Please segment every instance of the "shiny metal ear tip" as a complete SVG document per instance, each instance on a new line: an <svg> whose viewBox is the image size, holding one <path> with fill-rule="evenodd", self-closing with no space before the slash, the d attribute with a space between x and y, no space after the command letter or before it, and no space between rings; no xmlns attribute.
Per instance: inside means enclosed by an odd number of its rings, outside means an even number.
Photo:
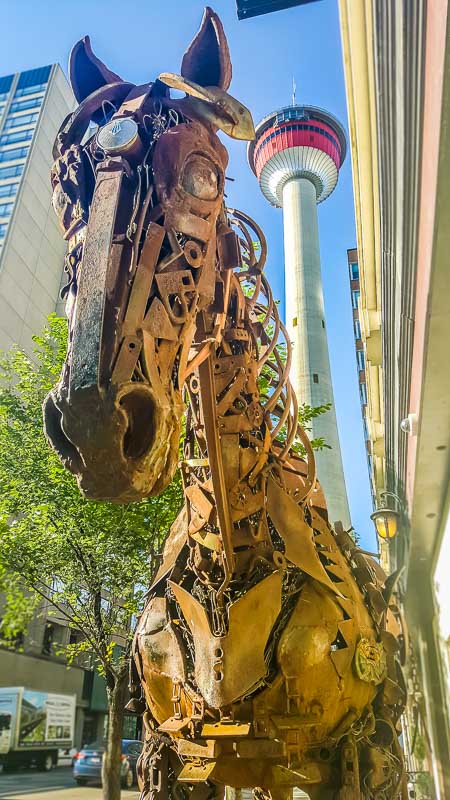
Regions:
<svg viewBox="0 0 450 800"><path fill-rule="evenodd" d="M161 73L158 77L159 81L172 88L186 92L187 100L196 114L202 117L208 122L224 132L232 138L248 141L252 141L255 137L255 131L251 112L241 103L225 91L215 86L204 87L182 76L172 73Z"/></svg>
<svg viewBox="0 0 450 800"><path fill-rule="evenodd" d="M246 108L245 110L247 113L246 125L245 136L243 135L235 138L241 138L247 141L254 141L256 137L256 134L253 119L251 114Z"/></svg>

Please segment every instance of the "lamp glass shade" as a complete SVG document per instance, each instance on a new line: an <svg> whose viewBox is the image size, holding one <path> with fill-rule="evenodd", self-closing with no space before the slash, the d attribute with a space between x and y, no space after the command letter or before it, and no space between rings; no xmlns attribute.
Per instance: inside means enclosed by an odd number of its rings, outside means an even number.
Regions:
<svg viewBox="0 0 450 800"><path fill-rule="evenodd" d="M374 521L377 533L380 538L386 540L394 539L398 531L398 512L392 509L386 508L380 508L371 515L371 519Z"/></svg>

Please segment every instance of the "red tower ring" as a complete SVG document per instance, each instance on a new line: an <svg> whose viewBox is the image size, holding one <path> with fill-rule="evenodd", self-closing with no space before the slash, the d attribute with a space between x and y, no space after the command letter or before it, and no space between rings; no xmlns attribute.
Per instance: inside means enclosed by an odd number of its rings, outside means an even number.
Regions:
<svg viewBox="0 0 450 800"><path fill-rule="evenodd" d="M282 188L289 179L296 177L304 177L309 179L315 184L318 203L326 199L336 186L339 170L345 158L346 152L346 138L344 129L335 117L322 109L311 106L288 106L270 114L262 120L256 128L256 139L248 145L248 160L259 181L261 190L268 201L273 205L282 207Z"/></svg>

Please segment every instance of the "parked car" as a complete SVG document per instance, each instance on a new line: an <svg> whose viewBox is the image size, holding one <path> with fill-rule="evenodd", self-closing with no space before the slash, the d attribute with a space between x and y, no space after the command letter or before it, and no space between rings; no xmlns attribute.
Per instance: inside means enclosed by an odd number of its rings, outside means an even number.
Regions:
<svg viewBox="0 0 450 800"><path fill-rule="evenodd" d="M73 776L78 785L85 785L89 782L101 782L102 764L103 755L106 749L104 744L93 744L84 747L74 756ZM136 770L136 764L143 747L143 742L136 740L122 739L121 760L121 775L122 785L126 788L131 788L137 779Z"/></svg>

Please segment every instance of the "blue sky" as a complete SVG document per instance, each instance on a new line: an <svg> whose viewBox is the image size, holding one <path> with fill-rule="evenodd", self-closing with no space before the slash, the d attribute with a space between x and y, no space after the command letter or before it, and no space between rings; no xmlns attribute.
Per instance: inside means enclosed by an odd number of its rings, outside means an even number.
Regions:
<svg viewBox="0 0 450 800"><path fill-rule="evenodd" d="M21 0L15 3L3 0L2 28L0 36L0 75L55 62L66 68L70 48L78 38L89 32L94 50L110 68L126 79L140 84L153 79L162 71L179 71L183 53L198 27L204 6L200 0L88 0ZM237 18L234 0L216 0L212 7L221 15L229 42L233 67L233 79L230 92L249 107L256 123L270 111L291 102L292 77L297 84L297 102L321 106L336 115L347 130L347 114L337 4L336 0L327 0L240 22ZM356 243L350 157L346 158L336 190L327 201L319 206L319 219L324 293L336 408L352 519L364 547L375 548L375 538L370 518L371 506L357 381L346 251ZM264 228L269 247L267 273L277 298L284 298L282 211L270 206L260 194L257 183L247 164L245 143L233 141L225 137L230 154L228 174L236 179L228 185L229 204L246 211Z"/></svg>

